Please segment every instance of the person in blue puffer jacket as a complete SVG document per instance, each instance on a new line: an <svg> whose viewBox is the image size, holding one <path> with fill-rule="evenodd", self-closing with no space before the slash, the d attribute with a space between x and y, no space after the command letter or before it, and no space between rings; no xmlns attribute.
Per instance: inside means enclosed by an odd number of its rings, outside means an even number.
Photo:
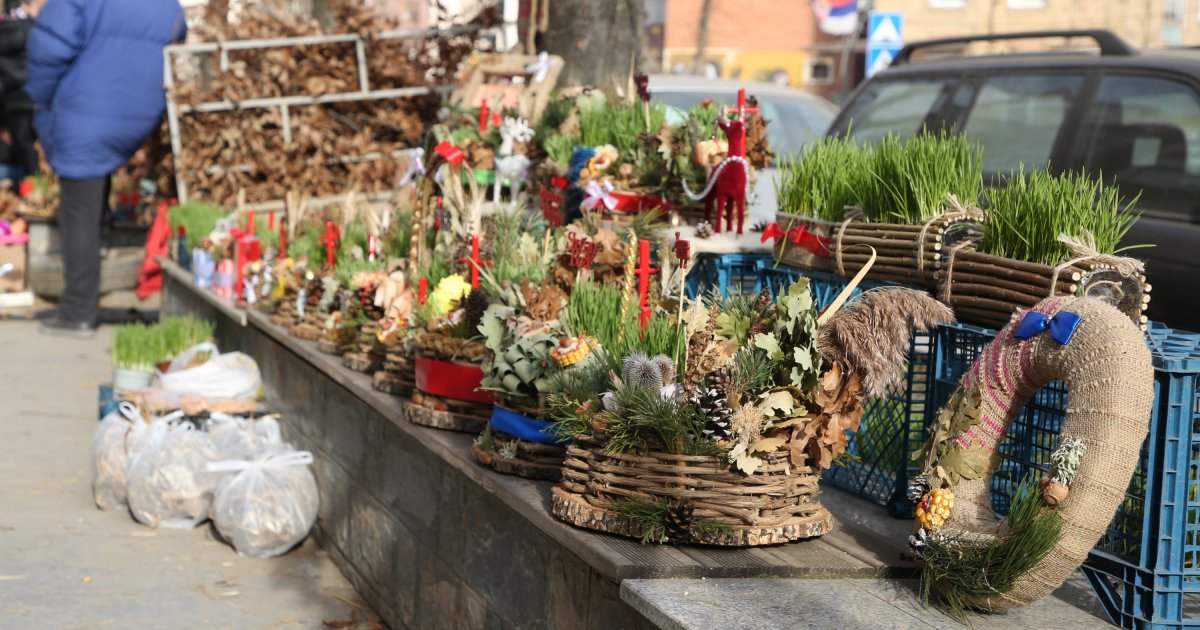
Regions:
<svg viewBox="0 0 1200 630"><path fill-rule="evenodd" d="M177 0L48 0L40 11L28 40L26 90L35 104L35 125L47 159L60 180L61 196L57 217L63 248L65 283L57 315L41 324L43 333L83 337L94 335L98 311L100 231L112 173L125 163L160 123L165 106L163 47L183 40L187 29L183 11Z"/></svg>

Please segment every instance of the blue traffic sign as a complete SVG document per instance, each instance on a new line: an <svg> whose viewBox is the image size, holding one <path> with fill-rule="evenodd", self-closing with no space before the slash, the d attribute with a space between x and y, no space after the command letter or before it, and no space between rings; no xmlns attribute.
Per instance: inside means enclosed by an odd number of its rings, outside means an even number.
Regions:
<svg viewBox="0 0 1200 630"><path fill-rule="evenodd" d="M867 51L865 73L867 77L872 76L886 69L892 62L903 46L903 15L898 12L887 12L871 11L868 18Z"/></svg>

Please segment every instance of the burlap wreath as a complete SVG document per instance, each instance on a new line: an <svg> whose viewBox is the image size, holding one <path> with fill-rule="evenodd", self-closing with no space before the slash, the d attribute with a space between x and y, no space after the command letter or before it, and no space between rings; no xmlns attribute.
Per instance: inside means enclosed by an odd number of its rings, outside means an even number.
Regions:
<svg viewBox="0 0 1200 630"><path fill-rule="evenodd" d="M1015 336L1026 313L1008 325L982 353L961 381L955 407L945 409L941 418L970 417L935 426L925 451L931 485L948 484L953 493L945 524L936 534L956 541L985 540L1002 531L1005 523L995 519L989 493L997 449L1013 419L1038 389L1053 381L1064 380L1070 397L1059 437L1080 439L1087 450L1079 460L1065 500L1044 510L1058 510L1062 534L1041 561L1015 581L1009 590L965 598L970 608L998 611L1028 604L1054 591L1082 562L1102 536L1120 504L1138 461L1140 448L1146 436L1154 394L1151 357L1139 328L1117 309L1095 298L1057 297L1040 302L1030 312L1045 314L1044 325L1050 327L1060 313L1073 313L1081 319L1066 343L1061 343L1062 331L1047 330L1024 340ZM945 503L923 501L917 515L945 507ZM954 426L960 430L939 435L939 427Z"/></svg>

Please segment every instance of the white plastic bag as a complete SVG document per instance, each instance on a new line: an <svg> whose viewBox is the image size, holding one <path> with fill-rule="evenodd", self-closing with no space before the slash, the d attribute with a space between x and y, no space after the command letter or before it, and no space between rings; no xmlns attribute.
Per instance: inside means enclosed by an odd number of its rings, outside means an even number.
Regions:
<svg viewBox="0 0 1200 630"><path fill-rule="evenodd" d="M127 442L132 437L135 441L145 429L146 422L135 406L127 402L121 402L117 409L104 417L93 432L91 446L94 501L99 509L106 510L120 508L126 506L128 453Z"/></svg>
<svg viewBox="0 0 1200 630"><path fill-rule="evenodd" d="M207 465L218 459L216 448L207 434L193 429L191 423L152 423L150 430L142 445L142 452L132 457L128 478L128 502L132 513L138 521L149 526L179 529L192 529L207 518L216 476L207 470Z"/></svg>
<svg viewBox="0 0 1200 630"><path fill-rule="evenodd" d="M240 555L266 558L283 554L306 538L316 520L319 507L319 495L315 479L309 467L313 460L311 453L303 450L267 455L251 461L235 460L212 463L207 469L214 473L233 472L223 478L215 493L212 509L212 517L219 533L232 544Z"/></svg>
<svg viewBox="0 0 1200 630"><path fill-rule="evenodd" d="M209 342L204 342L186 351L174 360L167 372L158 374L159 383L163 389L178 394L208 398L242 400L258 398L261 390L261 376L257 365L251 357L239 352L216 354L216 346ZM209 360L195 367L184 369L200 352L208 352L212 355Z"/></svg>
<svg viewBox="0 0 1200 630"><path fill-rule="evenodd" d="M211 420L209 433L216 448L220 460L254 459L263 455L284 450L292 450L283 443L278 422L272 415L257 420L215 412L210 415Z"/></svg>

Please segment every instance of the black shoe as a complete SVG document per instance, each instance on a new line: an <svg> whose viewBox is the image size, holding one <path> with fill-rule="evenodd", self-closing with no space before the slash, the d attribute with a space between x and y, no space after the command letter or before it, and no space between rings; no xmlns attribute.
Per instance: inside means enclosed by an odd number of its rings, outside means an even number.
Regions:
<svg viewBox="0 0 1200 630"><path fill-rule="evenodd" d="M40 322L39 332L44 335L62 337L68 337L80 339L93 339L96 329L95 325L89 322L74 322L63 319L59 314Z"/></svg>

